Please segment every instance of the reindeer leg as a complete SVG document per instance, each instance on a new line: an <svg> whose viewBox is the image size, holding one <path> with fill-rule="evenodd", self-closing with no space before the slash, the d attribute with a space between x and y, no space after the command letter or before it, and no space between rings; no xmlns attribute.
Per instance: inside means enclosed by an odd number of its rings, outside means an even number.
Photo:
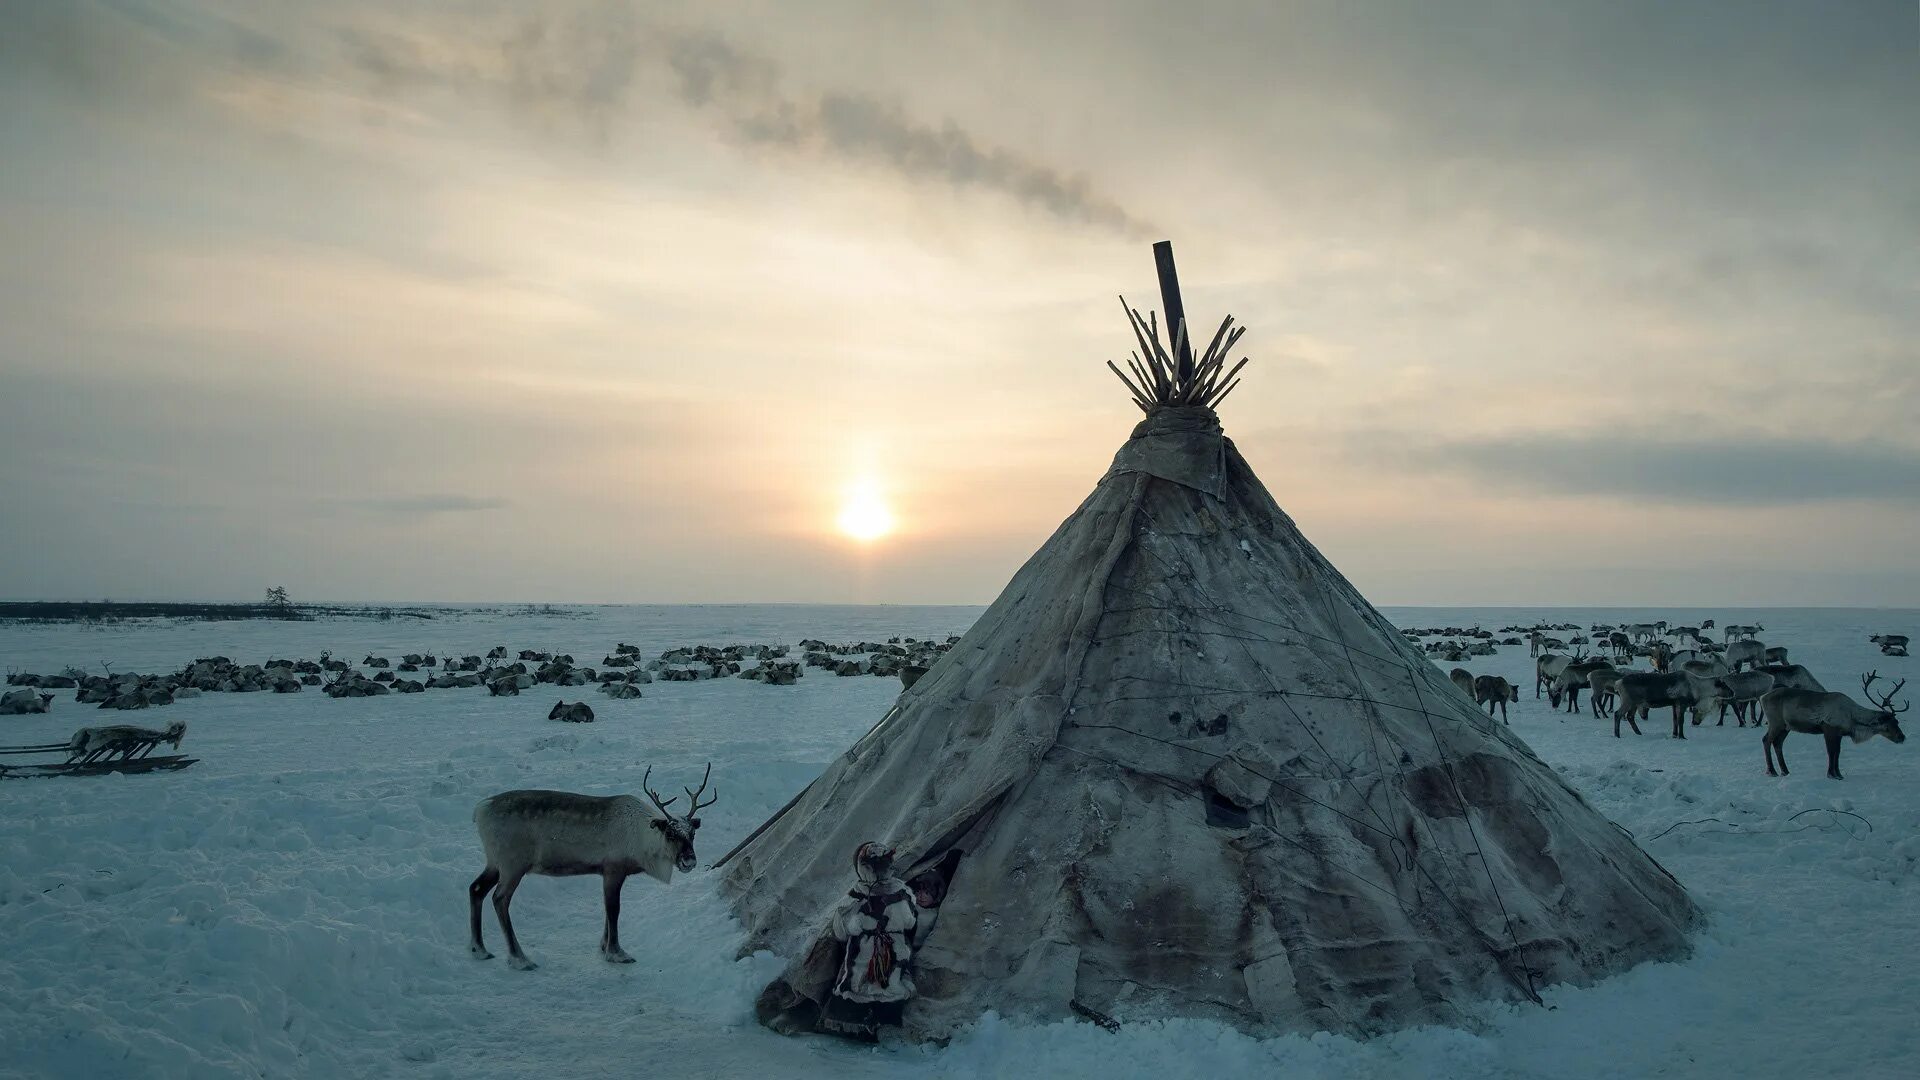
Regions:
<svg viewBox="0 0 1920 1080"><path fill-rule="evenodd" d="M509 965L516 970L533 970L538 966L524 955L511 922L509 910L511 899L525 873L522 869L510 876L504 878L495 891L493 897L493 905L509 950Z"/></svg>
<svg viewBox="0 0 1920 1080"><path fill-rule="evenodd" d="M484 946L482 926L482 901L500 880L500 872L489 864L469 886L470 907L470 929L471 933L470 952L477 959L491 959L492 955Z"/></svg>
<svg viewBox="0 0 1920 1080"><path fill-rule="evenodd" d="M1773 750L1778 762L1781 776L1790 775L1784 756L1784 740L1786 732L1782 731L1773 741Z"/></svg>
<svg viewBox="0 0 1920 1080"><path fill-rule="evenodd" d="M603 890L605 909L605 925L601 947L603 957L611 963L634 963L635 959L623 951L618 940L618 925L620 913L621 893L627 874L607 869L603 874Z"/></svg>
<svg viewBox="0 0 1920 1080"><path fill-rule="evenodd" d="M1827 731L1825 737L1829 763L1827 777L1838 780L1843 779L1838 766L1839 755L1842 743L1842 736L1839 732Z"/></svg>
<svg viewBox="0 0 1920 1080"><path fill-rule="evenodd" d="M1686 739L1684 727L1684 709L1680 706L1675 704L1672 708L1673 717L1672 728L1672 737L1680 739Z"/></svg>

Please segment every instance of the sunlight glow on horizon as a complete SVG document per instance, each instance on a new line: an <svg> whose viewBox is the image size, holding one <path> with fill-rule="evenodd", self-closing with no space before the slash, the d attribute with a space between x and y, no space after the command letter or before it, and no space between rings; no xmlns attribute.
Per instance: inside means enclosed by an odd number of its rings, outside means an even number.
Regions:
<svg viewBox="0 0 1920 1080"><path fill-rule="evenodd" d="M863 478L850 485L846 499L836 519L837 526L844 535L862 543L871 543L891 533L895 527L895 517L880 495L877 483L871 478Z"/></svg>

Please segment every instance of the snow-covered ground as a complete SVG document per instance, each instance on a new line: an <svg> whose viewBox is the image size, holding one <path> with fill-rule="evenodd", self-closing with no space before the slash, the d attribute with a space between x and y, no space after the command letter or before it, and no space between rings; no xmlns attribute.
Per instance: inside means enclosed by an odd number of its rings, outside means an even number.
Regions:
<svg viewBox="0 0 1920 1080"><path fill-rule="evenodd" d="M1547 1008L1486 1006L1483 1031L1416 1030L1362 1043L1329 1036L1257 1040L1209 1023L1023 1026L989 1017L949 1046L862 1048L822 1038L784 1039L754 1025L751 1000L778 962L733 959L738 934L703 871L664 889L641 878L628 883L622 939L640 963L615 967L598 959L599 891L590 880L529 878L514 904L522 939L542 968L525 974L465 954L466 884L481 866L469 814L481 796L531 786L609 793L632 789L646 764L669 791L713 761L720 803L703 816L702 863L729 849L878 718L899 691L896 679L838 678L812 670L793 688L739 680L653 685L635 702L585 693L600 719L588 727L547 722L554 689L495 699L476 689L336 701L320 695L212 694L118 720L186 719L195 768L176 774L0 782L0 1077L543 1077L662 1075L681 1077L1092 1076L1107 1080L1255 1075L1403 1077L1920 1076L1920 785L1920 749L1875 741L1843 750L1844 783L1827 780L1818 738L1789 738L1790 778L1767 778L1754 731L1703 726L1676 743L1660 723L1617 742L1602 721L1553 714L1525 689L1511 720L1538 752L1677 875L1712 916L1687 963L1644 967L1589 990L1552 989ZM214 653L251 663L271 658L535 648L568 651L589 665L624 640L652 655L674 644L927 637L965 630L980 609L769 606L448 610L431 620L0 626L0 665L50 674L67 665L157 672ZM1913 661L1881 658L1867 634L1920 629L1920 611L1621 611L1389 609L1403 627L1699 618L1758 623L1833 688L1855 691L1861 670L1905 677ZM0 718L0 744L49 742L106 716L62 694L51 715ZM1531 664L1522 646L1463 665L1531 686Z"/></svg>

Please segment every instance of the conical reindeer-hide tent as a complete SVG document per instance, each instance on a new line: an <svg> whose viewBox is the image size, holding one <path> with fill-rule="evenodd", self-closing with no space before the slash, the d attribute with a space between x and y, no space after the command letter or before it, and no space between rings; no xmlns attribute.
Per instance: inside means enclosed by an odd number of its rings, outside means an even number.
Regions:
<svg viewBox="0 0 1920 1080"><path fill-rule="evenodd" d="M1238 336L1229 319L1200 360L1130 310L1143 348L1122 377L1145 414L1092 493L1018 572L978 623L861 739L726 861L725 887L748 933L744 951L768 949L794 960L760 998L762 1020L787 1029L825 994L833 965L824 928L845 897L854 848L876 838L897 848L903 878L936 864L951 874L943 906L913 959L917 994L904 1013L910 1034L941 1037L989 1010L1024 1019L1206 1017L1260 1033L1325 1030L1360 1035L1416 1024L1472 1025L1474 1001L1533 999L1551 983L1587 984L1641 962L1683 957L1698 912L1682 887L1503 726L1483 715L1304 538L1222 432L1213 406L1233 384L1224 359Z"/></svg>

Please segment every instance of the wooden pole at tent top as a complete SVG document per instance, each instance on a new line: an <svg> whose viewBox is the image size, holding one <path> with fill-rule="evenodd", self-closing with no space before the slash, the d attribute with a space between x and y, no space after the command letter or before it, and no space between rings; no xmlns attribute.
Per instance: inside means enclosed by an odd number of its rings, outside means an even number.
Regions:
<svg viewBox="0 0 1920 1080"><path fill-rule="evenodd" d="M1192 379L1194 372L1194 362L1189 335L1182 332L1185 316L1175 265L1171 242L1164 240L1154 244L1153 248L1168 336L1171 342L1177 343L1178 354L1175 358L1179 383L1183 385Z"/></svg>

